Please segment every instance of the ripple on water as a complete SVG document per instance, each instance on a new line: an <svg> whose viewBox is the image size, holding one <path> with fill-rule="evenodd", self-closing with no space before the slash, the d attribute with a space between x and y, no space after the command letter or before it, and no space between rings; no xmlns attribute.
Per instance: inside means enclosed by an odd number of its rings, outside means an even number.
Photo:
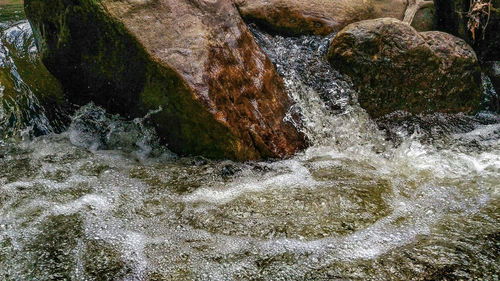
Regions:
<svg viewBox="0 0 500 281"><path fill-rule="evenodd" d="M430 134L405 131L413 121L398 121L387 127L404 135L397 144L387 140L376 124L349 99L333 104L325 103L325 98L343 94L337 86L338 93L321 92L323 82L329 85L336 81L299 81L312 74L298 69L299 64L320 60L321 52L314 56L314 48L322 48L317 38L279 38L265 37L267 48L279 48L272 57L275 62L286 59L286 50L292 47L294 56L306 51L306 56L297 56L285 77L297 91L296 97L306 122L303 129L314 143L312 147L290 159L278 161L238 163L176 156L157 144L154 134L138 120L126 121L91 104L78 111L68 132L16 143L0 143L0 276L7 280L330 280L424 280L489 278L497 280L500 267L498 262L500 218L499 205L500 159L498 122L463 121L462 117L439 116L435 119L459 120L460 128L449 128L426 118ZM440 127L444 135L436 134Z"/></svg>

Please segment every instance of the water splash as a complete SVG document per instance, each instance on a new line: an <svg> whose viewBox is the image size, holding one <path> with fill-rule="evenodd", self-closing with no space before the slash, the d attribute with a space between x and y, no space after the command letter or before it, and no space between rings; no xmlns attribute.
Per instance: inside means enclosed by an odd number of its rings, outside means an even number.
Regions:
<svg viewBox="0 0 500 281"><path fill-rule="evenodd" d="M0 136L2 140L8 137L20 137L47 134L55 131L45 114L45 111L30 87L23 79L18 68L18 64L28 64L35 68L37 60L37 50L33 38L31 27L27 21L21 21L13 24L3 30L0 28L0 70L2 77L0 81Z"/></svg>
<svg viewBox="0 0 500 281"><path fill-rule="evenodd" d="M255 33L284 77L286 86L296 103L295 110L302 115L302 129L314 145L290 159L280 161L237 163L229 161L213 161L197 157L174 157L160 147L142 119L127 121L90 103L77 111L67 132L39 137L21 144L0 144L0 276L14 280L255 280L350 280L479 279L496 278L500 269L498 264L500 180L499 122L497 116L484 113L475 117L455 115L416 116L397 115L373 122L356 104L356 98L348 79L329 67L322 57L329 39L314 37L288 38ZM392 132L400 138L397 144L383 130ZM329 72L333 77L320 75L324 71ZM381 132L381 124L388 124Z"/></svg>
<svg viewBox="0 0 500 281"><path fill-rule="evenodd" d="M69 139L73 145L85 148L91 151L106 150L119 150L128 153L132 152L137 159L144 161L151 157L157 157L161 155L169 154L169 157L175 157L173 153L167 150L166 147L160 145L159 139L154 129L145 125L145 121L153 115L161 111L161 108L157 110L151 111L143 118L136 118L130 121L127 121L118 115L110 115L101 107L90 103L78 109L72 118L71 124L68 130Z"/></svg>
<svg viewBox="0 0 500 281"><path fill-rule="evenodd" d="M301 121L296 125L307 137L313 145L325 145L341 150L357 145L362 146L368 146L378 150L384 150L387 143L384 143L382 135L373 121L364 110L360 108L357 102L357 94L349 78L341 74L330 66L325 57L332 39L334 35L324 38L317 36L287 37L268 35L256 29L252 29L257 41L274 63L278 71L283 78L288 92L295 104L289 111L289 120L293 120L292 116L296 115L300 116Z"/></svg>

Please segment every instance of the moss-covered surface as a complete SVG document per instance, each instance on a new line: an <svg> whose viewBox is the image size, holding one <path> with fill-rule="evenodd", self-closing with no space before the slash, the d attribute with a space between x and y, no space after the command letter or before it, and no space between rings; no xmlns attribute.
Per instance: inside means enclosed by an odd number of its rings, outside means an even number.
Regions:
<svg viewBox="0 0 500 281"><path fill-rule="evenodd" d="M43 60L48 69L59 79L68 93L71 101L82 104L92 101L104 107L113 113L118 113L127 117L142 117L150 110L156 110L161 107L162 111L152 118L161 136L168 144L171 150L184 155L202 155L212 158L226 158L243 160L259 158L258 153L247 148L242 148L233 133L225 126L215 120L195 96L192 91L175 71L157 62L150 56L130 33L124 25L112 17L101 2L97 0L56 0L52 1L40 0L26 0L25 11L37 35L37 43L41 51Z"/></svg>
<svg viewBox="0 0 500 281"><path fill-rule="evenodd" d="M425 8L421 9L417 12L411 25L413 27L418 31L422 32L424 31L428 31L435 30L436 20L436 15L435 6Z"/></svg>

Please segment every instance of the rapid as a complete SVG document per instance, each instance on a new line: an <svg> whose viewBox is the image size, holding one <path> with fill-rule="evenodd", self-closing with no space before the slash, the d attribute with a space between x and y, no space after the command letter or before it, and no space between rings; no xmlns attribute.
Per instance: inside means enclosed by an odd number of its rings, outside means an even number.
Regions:
<svg viewBox="0 0 500 281"><path fill-rule="evenodd" d="M153 129L148 126L149 115L133 120L126 120L89 103L73 112L68 127L61 122L50 122L30 90L16 73L16 65L11 56L12 51L20 52L28 59L36 54L29 25L26 20L2 25L2 44L0 48L0 68L8 67L22 100L3 101L0 111L0 280L11 280L440 280L471 279L498 280L500 270L500 118L486 109L474 116L439 114L412 117L401 112L373 121L357 103L357 95L349 79L333 69L324 59L331 37L306 36L290 38L267 34L252 27L252 32L283 78L289 94L295 103L287 116L309 139L311 147L289 159L257 162L214 161L199 157L179 157L160 144ZM485 77L485 96L494 95Z"/></svg>

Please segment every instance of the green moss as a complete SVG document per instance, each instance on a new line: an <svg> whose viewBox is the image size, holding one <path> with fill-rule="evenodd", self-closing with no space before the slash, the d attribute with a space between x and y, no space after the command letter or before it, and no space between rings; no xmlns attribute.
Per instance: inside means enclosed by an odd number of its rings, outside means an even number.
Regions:
<svg viewBox="0 0 500 281"><path fill-rule="evenodd" d="M413 113L425 113L442 112L455 113L459 112L474 113L478 110L481 98L479 65L474 63L474 59L467 57L462 58L455 56L451 62L449 58L443 58L426 45L413 46L408 49L400 50L396 48L390 49L390 54L384 54L383 48L391 48L391 44L371 38L358 37L354 26L352 30L347 30L339 34L333 43L328 56L329 62L346 74L350 75L359 91L359 103L372 117L377 118L397 110L403 110ZM448 63L453 63L452 67L446 66Z"/></svg>
<svg viewBox="0 0 500 281"><path fill-rule="evenodd" d="M413 27L418 31L422 32L423 31L430 31L435 29L435 23L436 19L435 14L435 10L434 6L426 8L422 9L421 9L417 12L411 25Z"/></svg>
<svg viewBox="0 0 500 281"><path fill-rule="evenodd" d="M166 138L171 149L182 154L195 155L203 155L210 158L238 158L237 151L237 139L221 124L214 121L212 116L210 115L199 101L195 100L194 94L183 83L180 77L174 72L167 69L158 67L154 65L150 65L148 69L148 74L145 87L141 95L143 104L150 109L156 109L160 106L164 109L153 117L155 123L162 136Z"/></svg>
<svg viewBox="0 0 500 281"><path fill-rule="evenodd" d="M144 84L146 55L131 36L127 34L123 26L113 21L102 9L98 2L89 0L75 2L68 0L48 1L37 0L24 2L27 15L38 34L36 43L41 51L43 60L48 69L61 81L65 89L70 92L72 101L82 104L92 100L101 105L111 105L106 107L115 112L124 113L125 109L134 109L138 102L137 94L141 91ZM140 108L131 113L142 112Z"/></svg>
<svg viewBox="0 0 500 281"><path fill-rule="evenodd" d="M24 13L22 1L7 1L8 3L4 5L0 5L0 22L2 23L7 22L18 21L26 18Z"/></svg>

